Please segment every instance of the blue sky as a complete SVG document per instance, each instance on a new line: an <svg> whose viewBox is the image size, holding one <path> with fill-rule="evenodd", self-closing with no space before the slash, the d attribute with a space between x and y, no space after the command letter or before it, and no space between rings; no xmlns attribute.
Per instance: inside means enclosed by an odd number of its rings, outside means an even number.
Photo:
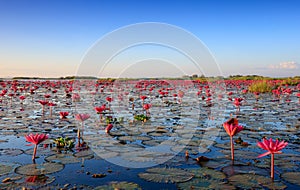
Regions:
<svg viewBox="0 0 300 190"><path fill-rule="evenodd" d="M234 0L162 1L154 0L150 1L140 0L135 1L131 0L67 1L59 0L55 1L11 0L0 0L0 77L15 76L43 76L56 77L76 74L82 60L91 46L104 36L121 27L143 22L160 22L177 26L192 33L205 44L213 55L223 75L248 74L256 74L270 76L291 76L300 75L300 1L282 0L283 1L269 0ZM144 70L154 73L156 69L150 67ZM185 74L194 74L192 70ZM220 75L217 72L210 75ZM108 70L105 75L110 75ZM135 52L141 52L138 48ZM197 70L196 74L200 74Z"/></svg>

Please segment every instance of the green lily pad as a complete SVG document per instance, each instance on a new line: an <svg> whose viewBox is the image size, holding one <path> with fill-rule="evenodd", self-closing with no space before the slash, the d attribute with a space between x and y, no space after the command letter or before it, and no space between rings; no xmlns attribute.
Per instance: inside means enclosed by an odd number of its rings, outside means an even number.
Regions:
<svg viewBox="0 0 300 190"><path fill-rule="evenodd" d="M214 180L210 180L202 178L193 178L193 179L187 182L182 183L178 183L177 185L178 189L187 190L185 189L200 190L209 190L213 189L228 190L232 190L236 189L233 185L218 181Z"/></svg>
<svg viewBox="0 0 300 190"><path fill-rule="evenodd" d="M287 186L284 184L280 182L273 182L271 178L262 176L261 175L247 174L237 174L239 175L234 175L230 177L229 177L228 181L238 188L247 189L263 189L267 188L272 189L276 189L280 190L281 189L285 189Z"/></svg>
<svg viewBox="0 0 300 190"><path fill-rule="evenodd" d="M38 164L31 164L20 166L15 169L15 172L22 175L28 175L33 176L38 175L49 174L57 172L63 169L65 165L57 163L53 163L47 162L48 163Z"/></svg>
<svg viewBox="0 0 300 190"><path fill-rule="evenodd" d="M2 163L0 163L0 176L11 172L13 170L13 166L8 164Z"/></svg>
<svg viewBox="0 0 300 190"><path fill-rule="evenodd" d="M90 159L94 157L94 152L90 149L86 150L84 150L74 153L74 155L75 157L84 158Z"/></svg>
<svg viewBox="0 0 300 190"><path fill-rule="evenodd" d="M189 169L188 171L192 172L195 176L197 178L201 178L214 180L221 181L225 179L226 177L226 175L222 172L212 169L211 169L204 167L200 167L202 168L194 169Z"/></svg>
<svg viewBox="0 0 300 190"><path fill-rule="evenodd" d="M299 181L300 172L285 172L287 173L283 173L281 176L283 179L291 183L298 185L300 185L300 179Z"/></svg>
<svg viewBox="0 0 300 190"><path fill-rule="evenodd" d="M81 161L81 159L78 159L80 158L74 156L73 154L69 153L63 154L65 153L59 153L57 154L51 155L45 158L46 161L51 162L59 163L64 164L76 163Z"/></svg>
<svg viewBox="0 0 300 190"><path fill-rule="evenodd" d="M8 148L4 149L0 149L0 156L4 155L5 156L17 156L24 153L24 151L20 149L11 148Z"/></svg>
<svg viewBox="0 0 300 190"><path fill-rule="evenodd" d="M143 189L137 184L132 182L110 182L109 185L107 185L95 187L95 190L114 190L118 189L127 190L139 190Z"/></svg>
<svg viewBox="0 0 300 190"><path fill-rule="evenodd" d="M222 167L222 171L227 175L230 176L238 174L253 174L265 176L269 175L269 170L264 169L253 166L249 166L245 164L236 164L234 165L230 165L223 168Z"/></svg>
<svg viewBox="0 0 300 190"><path fill-rule="evenodd" d="M143 179L147 181L155 182L160 183L172 183L185 182L191 180L194 176L194 174L188 171L182 169L174 168L149 168L151 169L147 169L145 173L139 173L138 176Z"/></svg>

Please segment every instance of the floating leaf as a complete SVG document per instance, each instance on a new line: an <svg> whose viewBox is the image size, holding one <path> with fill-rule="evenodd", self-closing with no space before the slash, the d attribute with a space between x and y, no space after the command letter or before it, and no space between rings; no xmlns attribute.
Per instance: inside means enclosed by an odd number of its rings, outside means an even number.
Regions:
<svg viewBox="0 0 300 190"><path fill-rule="evenodd" d="M176 168L149 168L151 169L147 169L145 173L142 173L138 174L139 177L148 181L156 182L161 183L170 183L185 182L190 180L193 178L194 174L185 170Z"/></svg>
<svg viewBox="0 0 300 190"><path fill-rule="evenodd" d="M74 154L75 157L84 158L90 159L94 157L94 152L90 149L86 150L83 150L78 152Z"/></svg>
<svg viewBox="0 0 300 190"><path fill-rule="evenodd" d="M270 175L269 174L269 170L264 169L253 166L249 166L244 164L236 164L234 165L230 165L223 168L222 169L222 170L226 175L231 176L237 174L256 174L266 176Z"/></svg>
<svg viewBox="0 0 300 190"><path fill-rule="evenodd" d="M281 189L285 189L287 186L285 184L278 182L273 182L271 178L258 175L250 174L241 174L237 175L234 175L228 178L229 182L236 186L236 187L244 189L258 189L258 188L262 189L267 188L272 189L276 189L280 190Z"/></svg>
<svg viewBox="0 0 300 190"><path fill-rule="evenodd" d="M15 170L16 173L23 175L28 175L33 176L38 175L49 174L57 172L63 169L65 165L57 163L53 163L47 162L48 163L38 164L30 164L22 166L17 167Z"/></svg>
<svg viewBox="0 0 300 190"><path fill-rule="evenodd" d="M24 153L24 151L20 149L11 148L8 148L4 149L0 149L0 157L1 155L10 156L17 156Z"/></svg>
<svg viewBox="0 0 300 190"><path fill-rule="evenodd" d="M213 189L218 190L216 189L225 190L232 190L236 189L235 187L229 184L222 182L214 180L210 180L202 178L193 178L193 179L187 182L182 183L178 183L177 185L178 189L187 190L185 189L198 190L209 190Z"/></svg>
<svg viewBox="0 0 300 190"><path fill-rule="evenodd" d="M57 153L59 154L55 154L47 157L44 159L49 162L54 162L64 164L76 163L82 161L79 158L74 156L73 154L69 153L63 154L65 153Z"/></svg>
<svg viewBox="0 0 300 190"><path fill-rule="evenodd" d="M283 179L284 179L289 182L297 185L300 185L300 179L299 181L300 172L287 172L285 173L284 173L281 175Z"/></svg>
<svg viewBox="0 0 300 190"><path fill-rule="evenodd" d="M189 169L188 171L192 172L195 176L195 177L200 178L210 179L220 181L224 180L226 177L227 176L223 173L219 171L213 169L205 168L207 167L202 167L198 169Z"/></svg>
<svg viewBox="0 0 300 190"><path fill-rule="evenodd" d="M0 164L0 176L8 173L12 171L13 167L13 166L1 163Z"/></svg>
<svg viewBox="0 0 300 190"><path fill-rule="evenodd" d="M94 189L97 190L114 190L118 189L127 190L140 190L142 189L138 184L130 182L110 182L110 184L109 185L99 186Z"/></svg>

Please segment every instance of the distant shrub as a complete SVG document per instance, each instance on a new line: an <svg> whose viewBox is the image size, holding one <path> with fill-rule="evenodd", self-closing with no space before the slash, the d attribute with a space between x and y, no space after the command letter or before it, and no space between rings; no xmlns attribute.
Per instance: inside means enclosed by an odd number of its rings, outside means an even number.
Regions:
<svg viewBox="0 0 300 190"><path fill-rule="evenodd" d="M299 80L298 80L295 78L288 78L283 80L282 79L281 85L288 85L295 86L299 84Z"/></svg>
<svg viewBox="0 0 300 190"><path fill-rule="evenodd" d="M265 80L261 81L256 81L251 84L248 88L249 92L253 92L266 93L272 92L272 91L275 87L276 86L269 81Z"/></svg>

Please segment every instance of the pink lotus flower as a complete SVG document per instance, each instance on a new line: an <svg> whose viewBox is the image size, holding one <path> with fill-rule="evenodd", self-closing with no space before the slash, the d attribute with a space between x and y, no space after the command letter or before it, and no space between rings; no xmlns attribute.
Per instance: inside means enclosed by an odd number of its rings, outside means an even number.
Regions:
<svg viewBox="0 0 300 190"><path fill-rule="evenodd" d="M59 112L61 120L62 119L66 119L66 118L69 114L69 112Z"/></svg>
<svg viewBox="0 0 300 190"><path fill-rule="evenodd" d="M279 142L278 140L274 141L273 141L271 137L269 140L265 139L264 138L262 142L257 142L257 146L265 150L267 150L267 152L262 154L257 157L260 158L267 155L271 154L271 178L274 179L274 154L279 154L283 153L280 151L288 145L288 143L284 141Z"/></svg>
<svg viewBox="0 0 300 190"><path fill-rule="evenodd" d="M83 130L84 126L84 121L90 118L90 115L88 114L76 114L75 117L75 119L81 122L82 124L81 125ZM81 135L81 131L78 127L78 130L77 135L80 140Z"/></svg>
<svg viewBox="0 0 300 190"><path fill-rule="evenodd" d="M80 100L80 95L78 93L74 93L72 97L72 100L75 102L79 102Z"/></svg>
<svg viewBox="0 0 300 190"><path fill-rule="evenodd" d="M36 156L37 146L39 144L47 139L48 139L48 135L42 134L40 134L36 133L38 134L33 135L35 134L30 134L26 136L25 137L26 141L30 142L35 146L34 149L33 153L32 160L34 160Z"/></svg>
<svg viewBox="0 0 300 190"><path fill-rule="evenodd" d="M81 122L83 122L91 117L90 116L89 114L76 114L75 117L75 119Z"/></svg>
<svg viewBox="0 0 300 190"><path fill-rule="evenodd" d="M241 104L241 103L243 100L243 98L235 98L234 100L234 104L238 109L239 111Z"/></svg>
<svg viewBox="0 0 300 190"><path fill-rule="evenodd" d="M238 125L238 120L236 118L232 118L230 119L224 123L223 122L223 126L225 130L230 137L231 149L231 159L234 160L234 151L233 136L237 134L238 133L243 130L243 127Z"/></svg>
<svg viewBox="0 0 300 190"><path fill-rule="evenodd" d="M46 105L50 102L46 100L40 100L38 101L42 106L42 115L44 116L45 109L45 105Z"/></svg>
<svg viewBox="0 0 300 190"><path fill-rule="evenodd" d="M108 124L106 128L105 127L105 132L107 133L111 132L110 131L113 127L113 125L112 124Z"/></svg>
<svg viewBox="0 0 300 190"><path fill-rule="evenodd" d="M56 104L52 102L49 102L48 105L50 108L50 117L52 117L52 107L55 106L56 106Z"/></svg>

